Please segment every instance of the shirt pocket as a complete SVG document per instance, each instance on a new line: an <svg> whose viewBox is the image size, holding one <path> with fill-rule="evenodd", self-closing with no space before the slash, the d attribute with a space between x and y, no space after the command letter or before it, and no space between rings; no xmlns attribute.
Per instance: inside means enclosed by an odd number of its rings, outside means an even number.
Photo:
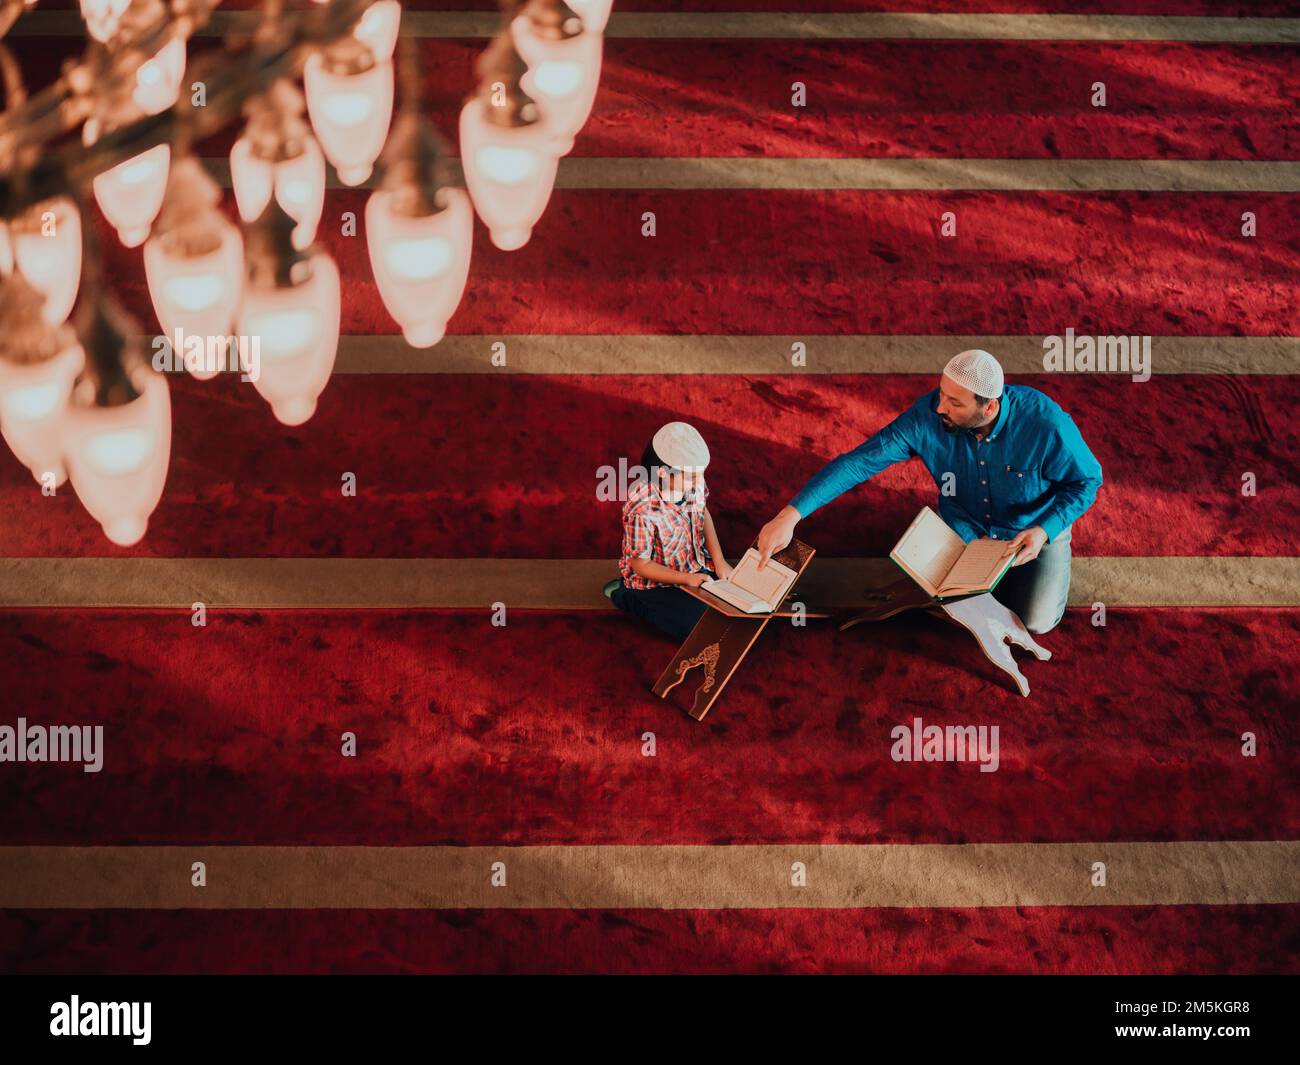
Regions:
<svg viewBox="0 0 1300 1065"><path fill-rule="evenodd" d="M1002 465L998 471L999 494L1003 503L1015 506L1028 505L1037 501L1044 495L1046 483L1038 467L1019 465Z"/></svg>

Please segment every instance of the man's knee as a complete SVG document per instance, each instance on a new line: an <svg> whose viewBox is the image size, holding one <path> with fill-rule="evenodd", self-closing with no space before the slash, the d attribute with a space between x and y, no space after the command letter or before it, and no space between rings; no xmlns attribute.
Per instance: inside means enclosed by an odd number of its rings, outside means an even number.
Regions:
<svg viewBox="0 0 1300 1065"><path fill-rule="evenodd" d="M1041 601L1032 602L1021 619L1027 631L1033 635L1041 635L1049 632L1059 624L1063 617L1065 608L1065 604L1048 603Z"/></svg>

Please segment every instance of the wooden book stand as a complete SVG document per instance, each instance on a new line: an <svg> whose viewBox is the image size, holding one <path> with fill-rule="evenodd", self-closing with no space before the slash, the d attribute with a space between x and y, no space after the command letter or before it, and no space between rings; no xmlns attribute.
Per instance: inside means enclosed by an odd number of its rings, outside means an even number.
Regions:
<svg viewBox="0 0 1300 1065"><path fill-rule="evenodd" d="M986 657L1014 679L1022 697L1030 695L1029 685L1011 654L1009 642L1030 651L1040 660L1048 660L1052 653L1036 642L1017 615L987 592L941 602L934 599L911 579L906 577L869 594L877 604L840 625L840 632L864 622L882 621L908 610L927 608L944 614L974 635Z"/></svg>
<svg viewBox="0 0 1300 1065"><path fill-rule="evenodd" d="M794 570L797 575L779 609L768 614L748 614L703 589L683 587L686 592L710 607L691 632L651 690L663 699L683 681L691 669L703 669L703 679L696 689L692 706L686 711L697 720L703 719L762 631L772 619L793 617L822 618L831 616L826 613L786 608L799 580L815 552L811 547L795 539L788 548L772 556L774 560Z"/></svg>

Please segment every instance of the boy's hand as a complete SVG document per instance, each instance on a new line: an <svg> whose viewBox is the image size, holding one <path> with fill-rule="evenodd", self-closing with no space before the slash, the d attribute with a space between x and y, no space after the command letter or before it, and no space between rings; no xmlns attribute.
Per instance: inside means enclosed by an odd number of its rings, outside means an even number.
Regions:
<svg viewBox="0 0 1300 1065"><path fill-rule="evenodd" d="M715 560L715 570L720 580L727 580L735 570L726 560Z"/></svg>
<svg viewBox="0 0 1300 1065"><path fill-rule="evenodd" d="M699 587L711 579L707 573L702 572L686 574L681 582L681 584L691 587Z"/></svg>
<svg viewBox="0 0 1300 1065"><path fill-rule="evenodd" d="M1008 545L1008 550L1018 550L1019 553L1013 564L1013 568L1034 560L1048 540L1046 532L1039 525L1020 532Z"/></svg>

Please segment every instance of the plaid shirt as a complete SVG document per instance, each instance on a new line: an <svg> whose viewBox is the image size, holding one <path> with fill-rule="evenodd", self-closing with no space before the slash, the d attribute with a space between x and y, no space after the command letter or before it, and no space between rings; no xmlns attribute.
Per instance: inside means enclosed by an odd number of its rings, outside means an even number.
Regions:
<svg viewBox="0 0 1300 1065"><path fill-rule="evenodd" d="M633 489L623 509L623 534L622 555L619 568L626 588L641 590L668 586L663 583L644 579L633 573L631 565L636 558L647 559L681 572L698 572L709 568L708 554L704 536L704 517L707 505L708 487L704 486L701 498L694 502L673 503L664 498L656 486L643 481Z"/></svg>

